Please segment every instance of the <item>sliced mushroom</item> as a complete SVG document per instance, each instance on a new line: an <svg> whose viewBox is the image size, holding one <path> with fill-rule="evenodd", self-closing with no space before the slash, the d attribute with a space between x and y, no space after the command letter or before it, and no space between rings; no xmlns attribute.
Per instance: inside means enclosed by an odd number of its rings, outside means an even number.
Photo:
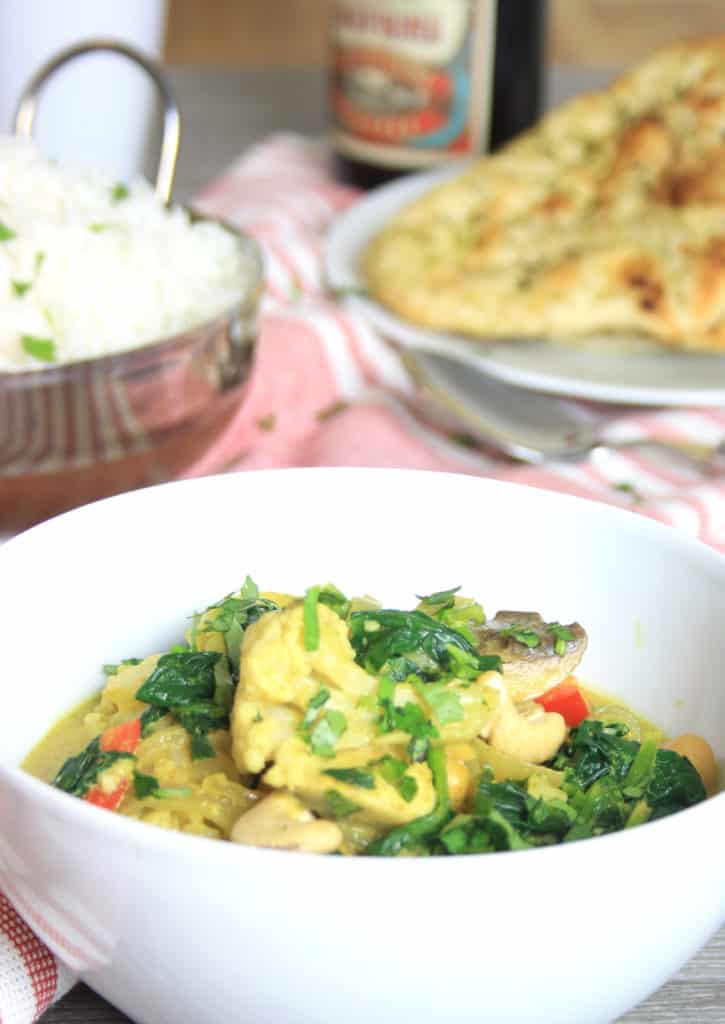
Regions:
<svg viewBox="0 0 725 1024"><path fill-rule="evenodd" d="M230 837L232 842L254 846L314 853L332 853L342 845L343 835L338 825L323 819L318 819L298 800L288 792L280 791L268 795L240 817L232 828Z"/></svg>
<svg viewBox="0 0 725 1024"><path fill-rule="evenodd" d="M494 618L475 630L477 648L481 654L495 654L501 656L504 678L515 701L519 701L536 696L560 682L575 670L582 658L587 646L587 634L577 622L562 625L558 623L546 623L537 612L499 611Z"/></svg>

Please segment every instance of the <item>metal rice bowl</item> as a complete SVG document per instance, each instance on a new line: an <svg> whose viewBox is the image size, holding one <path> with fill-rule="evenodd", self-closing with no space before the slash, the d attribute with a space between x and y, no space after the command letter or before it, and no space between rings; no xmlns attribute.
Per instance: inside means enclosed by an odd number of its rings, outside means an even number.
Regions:
<svg viewBox="0 0 725 1024"><path fill-rule="evenodd" d="M259 302L263 287L262 257L254 240L225 222L187 210L192 221L212 221L236 237L249 277L240 283L238 301L214 318L174 336L165 337L122 352L39 369L0 372L0 531L17 531L76 506L128 490L169 480L183 474L214 444L230 422L240 404L252 362ZM181 121L179 111L159 65L131 47L110 39L91 39L65 49L41 67L28 84L18 105L15 130L18 136L31 137L40 92L59 68L87 54L105 50L135 63L153 80L162 101L163 131L155 189L162 203L169 204L179 143Z"/></svg>
<svg viewBox="0 0 725 1024"><path fill-rule="evenodd" d="M234 307L189 331L120 353L32 371L0 372L0 530L19 530L76 506L120 492L168 480L183 474L221 436L241 402L254 351L258 306L262 288L262 263L256 243L249 237L224 225L236 235L253 270Z"/></svg>

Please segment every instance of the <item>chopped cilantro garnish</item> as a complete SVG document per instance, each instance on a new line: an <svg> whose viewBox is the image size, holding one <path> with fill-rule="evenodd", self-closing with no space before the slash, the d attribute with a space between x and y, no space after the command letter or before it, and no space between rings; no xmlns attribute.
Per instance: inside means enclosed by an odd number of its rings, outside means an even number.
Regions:
<svg viewBox="0 0 725 1024"><path fill-rule="evenodd" d="M439 732L426 717L420 706L411 702L408 702L401 707L393 707L392 713L393 728L406 732L412 737L408 747L408 754L413 762L425 760L428 752L430 738L439 738Z"/></svg>
<svg viewBox="0 0 725 1024"><path fill-rule="evenodd" d="M323 713L310 731L309 744L313 754L322 757L333 757L335 753L335 746L337 741L347 728L347 719L342 712L332 709Z"/></svg>
<svg viewBox="0 0 725 1024"><path fill-rule="evenodd" d="M424 684L420 683L415 686L416 691L421 698L427 702L439 724L444 725L448 723L460 721L464 719L464 713L459 696L455 691L448 689L444 683L434 683Z"/></svg>
<svg viewBox="0 0 725 1024"><path fill-rule="evenodd" d="M8 241L16 237L16 233L12 229L2 222L0 222L0 242Z"/></svg>
<svg viewBox="0 0 725 1024"><path fill-rule="evenodd" d="M300 733L309 740L309 731L317 716L318 710L330 699L330 694L328 690L323 687L309 700L305 714L299 728Z"/></svg>
<svg viewBox="0 0 725 1024"><path fill-rule="evenodd" d="M405 773L408 766L405 761L395 758L390 755L386 755L377 761L372 763L377 767L384 780L392 784L397 783Z"/></svg>
<svg viewBox="0 0 725 1024"><path fill-rule="evenodd" d="M189 787L161 787L155 776L139 772L134 770L134 789L137 799L143 799L149 796L158 799L184 798L193 795L193 790Z"/></svg>
<svg viewBox="0 0 725 1024"><path fill-rule="evenodd" d="M366 853L375 856L396 856L406 849L415 848L424 848L453 817L448 791L446 765L446 756L444 746L430 747L428 754L428 762L436 795L436 805L430 813L415 819L407 824L393 829L368 847Z"/></svg>
<svg viewBox="0 0 725 1024"><path fill-rule="evenodd" d="M32 282L17 280L12 280L11 285L16 296L23 297L32 286Z"/></svg>
<svg viewBox="0 0 725 1024"><path fill-rule="evenodd" d="M359 810L361 807L334 789L330 789L325 792L325 799L331 816L337 819L347 817Z"/></svg>
<svg viewBox="0 0 725 1024"><path fill-rule="evenodd" d="M558 656L563 657L567 651L567 643L576 639L567 627L563 626L557 622L551 623L547 623L547 627L553 635L555 640L554 647L554 651Z"/></svg>
<svg viewBox="0 0 725 1024"><path fill-rule="evenodd" d="M329 699L331 695L327 689L321 688L309 701L302 721L298 727L298 733L310 747L312 752L318 756L325 757L334 757L336 742L345 731L347 727L347 719L342 712L332 709L320 714L320 710Z"/></svg>
<svg viewBox="0 0 725 1024"><path fill-rule="evenodd" d="M320 586L313 586L306 591L303 603L303 614L304 644L305 650L312 652L319 648L320 640L319 618L317 606L320 596Z"/></svg>
<svg viewBox="0 0 725 1024"><path fill-rule="evenodd" d="M31 335L21 335L21 345L24 351L39 361L48 362L52 362L57 359L55 343L52 339L35 337Z"/></svg>
<svg viewBox="0 0 725 1024"><path fill-rule="evenodd" d="M418 784L414 776L404 775L400 780L398 784L398 789L402 798L409 804L415 797L418 791Z"/></svg>
<svg viewBox="0 0 725 1024"><path fill-rule="evenodd" d="M118 202L128 198L129 194L127 186L122 183L116 183L111 190L111 198L113 202Z"/></svg>
<svg viewBox="0 0 725 1024"><path fill-rule="evenodd" d="M140 664L142 659L138 658L127 658L116 664L111 663L107 663L102 666L103 671L106 676L111 676L116 674L122 667L131 665L131 666Z"/></svg>
<svg viewBox="0 0 725 1024"><path fill-rule="evenodd" d="M458 586L444 591L436 592L426 596L416 595L418 599L422 604L433 605L444 605L448 607L452 606L454 602L454 595L460 590L460 586Z"/></svg>
<svg viewBox="0 0 725 1024"><path fill-rule="evenodd" d="M515 626L512 626L505 629L501 630L499 635L502 637L510 637L517 642L529 648L535 648L541 645L541 641L540 636L533 630Z"/></svg>
<svg viewBox="0 0 725 1024"><path fill-rule="evenodd" d="M418 784L413 776L405 775L408 767L407 762L394 758L390 755L386 755L377 762L374 762L384 780L397 788L402 798L407 802L411 802L418 790Z"/></svg>
<svg viewBox="0 0 725 1024"><path fill-rule="evenodd" d="M324 604L337 614L341 619L346 619L350 611L351 603L341 591L332 584L328 583L319 588L319 603Z"/></svg>

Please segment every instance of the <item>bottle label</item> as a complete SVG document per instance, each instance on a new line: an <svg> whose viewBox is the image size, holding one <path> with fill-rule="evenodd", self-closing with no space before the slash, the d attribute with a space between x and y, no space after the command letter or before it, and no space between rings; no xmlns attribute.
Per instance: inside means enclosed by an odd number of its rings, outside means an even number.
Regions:
<svg viewBox="0 0 725 1024"><path fill-rule="evenodd" d="M338 152L357 160L391 168L423 167L488 149L495 46L496 0L336 0L332 30L332 65L331 98L334 144Z"/></svg>

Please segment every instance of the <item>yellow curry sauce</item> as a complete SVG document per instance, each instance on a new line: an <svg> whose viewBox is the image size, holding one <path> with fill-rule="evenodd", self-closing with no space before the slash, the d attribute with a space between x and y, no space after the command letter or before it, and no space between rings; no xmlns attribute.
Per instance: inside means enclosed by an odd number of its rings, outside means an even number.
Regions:
<svg viewBox="0 0 725 1024"><path fill-rule="evenodd" d="M575 839L638 824L704 798L699 776L685 758L661 750L662 732L616 700L581 685L569 670L581 627L547 623L528 613L500 613L502 625L486 619L481 606L448 590L422 599L412 612L385 610L370 599L348 600L332 585L309 588L304 598L260 592L249 579L241 590L196 616L183 647L109 668L104 689L56 723L28 756L22 766L33 775L126 816L170 829L247 843L321 852L399 854L487 852ZM564 719L583 706L574 725ZM557 657L567 675L556 677ZM550 708L563 692L568 702Z"/></svg>

